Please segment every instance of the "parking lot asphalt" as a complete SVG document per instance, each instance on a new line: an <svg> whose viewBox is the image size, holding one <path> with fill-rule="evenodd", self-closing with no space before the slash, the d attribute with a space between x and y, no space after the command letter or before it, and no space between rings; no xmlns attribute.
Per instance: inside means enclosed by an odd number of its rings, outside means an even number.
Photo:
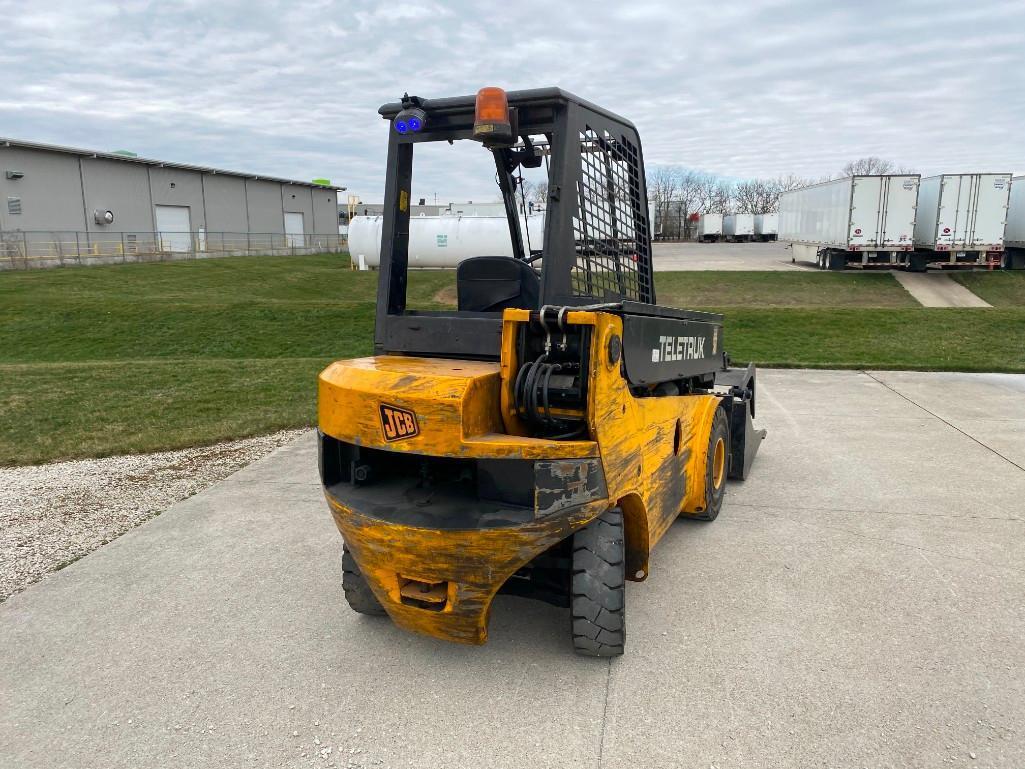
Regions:
<svg viewBox="0 0 1025 769"><path fill-rule="evenodd" d="M1025 761L1025 376L823 371L761 371L757 422L769 431L749 480L731 486L717 522L678 521L654 552L648 581L629 585L627 655L611 662L573 656L566 610L511 597L498 597L485 647L458 646L403 633L384 619L358 616L346 608L341 587L341 543L319 491L312 433L270 455L0 604L0 766L5 767L490 767L1021 767Z"/></svg>
<svg viewBox="0 0 1025 769"><path fill-rule="evenodd" d="M653 247L653 266L656 271L681 271L704 270L727 271L783 271L816 269L814 264L793 261L792 252L786 244L777 242L730 243L726 242L704 243L687 241L683 242L654 242Z"/></svg>

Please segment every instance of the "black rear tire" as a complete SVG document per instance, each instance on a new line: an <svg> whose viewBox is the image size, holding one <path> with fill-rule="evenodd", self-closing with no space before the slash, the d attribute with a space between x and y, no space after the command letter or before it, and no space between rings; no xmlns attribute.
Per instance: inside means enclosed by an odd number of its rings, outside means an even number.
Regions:
<svg viewBox="0 0 1025 769"><path fill-rule="evenodd" d="M714 521L721 509L725 494L726 480L729 474L731 453L729 425L725 410L719 407L714 415L706 457L705 488L704 511L694 514L688 514L687 517L704 521Z"/></svg>
<svg viewBox="0 0 1025 769"><path fill-rule="evenodd" d="M842 251L831 250L827 252L826 261L827 269L831 271L842 271L846 269L847 263L847 254Z"/></svg>
<svg viewBox="0 0 1025 769"><path fill-rule="evenodd" d="M912 272L926 272L928 267L929 259L928 255L920 253L912 252L909 257L907 271Z"/></svg>
<svg viewBox="0 0 1025 769"><path fill-rule="evenodd" d="M625 532L622 512L617 508L611 508L584 528L576 532L573 539L571 603L573 643L576 653L586 656L611 657L623 655L625 643Z"/></svg>
<svg viewBox="0 0 1025 769"><path fill-rule="evenodd" d="M349 550L347 545L343 544L343 589L346 600L351 609L362 614L374 616L385 616L386 612L371 590Z"/></svg>

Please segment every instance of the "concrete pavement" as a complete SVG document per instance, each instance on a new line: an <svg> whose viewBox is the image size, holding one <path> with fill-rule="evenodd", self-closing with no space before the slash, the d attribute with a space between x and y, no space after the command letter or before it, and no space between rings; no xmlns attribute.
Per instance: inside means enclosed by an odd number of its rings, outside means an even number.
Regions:
<svg viewBox="0 0 1025 769"><path fill-rule="evenodd" d="M573 657L566 611L508 596L496 601L488 646L469 649L405 634L386 621L351 614L343 602L340 580L340 542L318 490L312 435L290 444L0 605L0 767L338 766L391 767L854 767L1025 766L1025 376L763 370L759 380L758 422L770 431L748 481L730 487L722 515L712 524L679 521L654 553L650 580L628 586L628 653L611 662Z"/></svg>
<svg viewBox="0 0 1025 769"><path fill-rule="evenodd" d="M924 307L966 307L975 308L992 306L964 286L952 280L950 276L940 272L920 273L893 271L894 278Z"/></svg>

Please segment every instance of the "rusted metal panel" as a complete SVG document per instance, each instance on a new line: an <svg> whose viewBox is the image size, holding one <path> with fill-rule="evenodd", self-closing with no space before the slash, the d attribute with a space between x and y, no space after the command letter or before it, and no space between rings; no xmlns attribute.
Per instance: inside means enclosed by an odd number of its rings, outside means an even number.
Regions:
<svg viewBox="0 0 1025 769"><path fill-rule="evenodd" d="M563 460L539 461L535 463L535 508L536 516L546 516L585 503L607 498L608 494L603 472L599 459L585 459L581 460Z"/></svg>
<svg viewBox="0 0 1025 769"><path fill-rule="evenodd" d="M607 505L603 500L517 527L474 530L437 530L391 524L367 517L343 505L328 494L328 501L335 521L371 589L396 624L408 630L460 643L483 644L487 639L487 620L494 595L510 576L543 552L601 514ZM432 584L447 583L446 603L441 611L432 611L402 602L401 578Z"/></svg>

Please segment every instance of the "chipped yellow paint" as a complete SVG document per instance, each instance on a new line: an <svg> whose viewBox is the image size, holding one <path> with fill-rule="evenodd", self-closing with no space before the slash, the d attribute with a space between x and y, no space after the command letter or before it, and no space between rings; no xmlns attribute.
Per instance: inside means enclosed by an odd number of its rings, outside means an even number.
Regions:
<svg viewBox="0 0 1025 769"><path fill-rule="evenodd" d="M619 363L611 364L608 355L608 341L614 335L622 336L622 321L618 316L597 312L591 354L590 399L588 413L591 433L597 440L612 504L618 504L623 508L627 531L628 577L637 580L647 578L649 553L679 514L700 512L704 509L707 450L714 414L720 403L719 397L712 395L694 395L635 398L619 370Z"/></svg>
<svg viewBox="0 0 1025 769"><path fill-rule="evenodd" d="M390 356L381 356L334 363L321 374L319 385L320 430L340 440L387 450L451 457L549 459L599 457L604 470L609 498L513 527L472 530L439 530L405 526L374 519L327 494L334 519L373 592L396 623L404 628L463 643L484 644L492 597L514 572L615 504L623 509L626 526L628 577L639 581L648 577L650 552L680 513L701 513L707 503L706 481L710 428L721 398L711 395L635 398L620 371L620 363L608 360L608 342L614 334L622 337L622 319L606 312L567 312L568 324L592 326L587 417L591 440L557 441L531 438L513 408L512 390L518 366L515 341L518 324L530 322L527 310L505 310L500 363ZM419 423L418 436L387 443L380 424L379 405L384 403L413 411ZM440 610L413 605L401 595L402 579L447 584L447 599Z"/></svg>
<svg viewBox="0 0 1025 769"><path fill-rule="evenodd" d="M334 519L368 584L395 623L405 629L460 643L483 644L487 639L487 621L493 597L510 576L529 561L601 514L608 505L603 501L584 505L563 515L548 516L518 527L471 530L437 530L399 525L370 518L346 507L327 494ZM422 608L402 602L400 581L402 577L429 583L448 582L447 602L440 611Z"/></svg>
<svg viewBox="0 0 1025 769"><path fill-rule="evenodd" d="M597 457L596 443L588 440L556 442L505 433L499 408L500 366L495 363L393 356L377 356L333 363L320 374L318 407L320 430L340 440L376 448L446 457L511 458L535 459ZM392 442L385 441L379 414L381 403L414 411L419 425L419 434L414 437Z"/></svg>

